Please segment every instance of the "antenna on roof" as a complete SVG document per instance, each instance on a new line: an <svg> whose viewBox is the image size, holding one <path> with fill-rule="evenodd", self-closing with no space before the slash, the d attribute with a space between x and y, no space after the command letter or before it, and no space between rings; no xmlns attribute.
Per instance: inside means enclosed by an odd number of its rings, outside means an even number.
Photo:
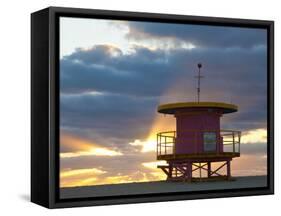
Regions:
<svg viewBox="0 0 281 216"><path fill-rule="evenodd" d="M201 76L201 72L202 64L200 63L197 64L198 68L198 76L196 76L194 77L198 79L197 94L197 101L199 104L200 100L200 82L201 78L205 77L203 76Z"/></svg>

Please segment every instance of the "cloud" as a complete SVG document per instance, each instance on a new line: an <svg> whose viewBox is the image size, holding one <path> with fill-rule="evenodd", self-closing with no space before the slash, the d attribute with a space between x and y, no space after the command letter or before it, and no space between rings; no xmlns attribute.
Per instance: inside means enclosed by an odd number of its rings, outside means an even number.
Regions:
<svg viewBox="0 0 281 216"><path fill-rule="evenodd" d="M100 156L119 156L123 154L121 152L106 148L102 146L96 144L90 140L83 138L72 136L74 135L66 134L65 132L61 131L60 136L60 158L70 158L84 156L95 156L93 155Z"/></svg>
<svg viewBox="0 0 281 216"><path fill-rule="evenodd" d="M98 45L100 46L95 46L88 50L78 50L74 53L63 58L60 63L61 85L61 93L70 92L78 93L91 91L106 92L113 92L123 94L128 94L137 96L141 95L150 96L159 95L167 83L169 77L165 78L169 67L163 62L165 58L163 52L151 51L147 49L138 47L136 52L133 54L122 54L120 50L115 52L120 52L120 55L113 57L108 54L108 49L115 49L108 45Z"/></svg>
<svg viewBox="0 0 281 216"><path fill-rule="evenodd" d="M239 113L235 114L237 122L249 122L251 123L238 126L248 129L254 121L257 128L263 126L259 122L263 121L266 114L266 49L237 49L227 50L214 48L206 49L195 49L191 51L182 49L176 50L172 53L167 53L163 50L150 50L146 48L135 47L135 52L131 54L124 54L120 51L113 51L120 53L116 56L111 57L108 50L117 49L104 46L96 46L86 50L81 49L61 60L61 91L63 95L61 99L63 113L68 113L69 107L78 106L81 114L96 113L109 115L113 118L119 116L130 120L130 114L137 109L142 112L144 118L150 118L162 98L176 98L180 101L194 100L196 84L194 78L196 71L196 62L203 61L203 73L205 77L202 81L202 100L209 100L233 102L239 106ZM171 95L166 91L177 86L178 92ZM94 108L97 106L101 108L102 104L102 109ZM84 124L90 124L86 120ZM119 115L115 115L118 111Z"/></svg>
<svg viewBox="0 0 281 216"><path fill-rule="evenodd" d="M142 47L134 47L134 53L128 54L121 54L113 58L108 53L109 46L95 46L87 50L79 50L69 56L65 56L61 61L61 93L103 92L126 94L137 96L160 96L176 81L182 79L186 82L186 86L195 86L194 77L196 70L196 66L198 62L203 62L203 72L206 78L202 80L203 88L213 91L219 91L218 85L226 91L233 90L233 94L237 93L241 91L238 87L243 87L243 90L248 90L253 88L246 84L250 83L257 87L256 91L263 93L266 76L266 49L220 49L216 48L187 50L183 49L174 50L172 53L168 53L164 50L152 50ZM222 86L224 80L229 82L227 86Z"/></svg>
<svg viewBox="0 0 281 216"><path fill-rule="evenodd" d="M64 56L60 61L60 119L62 135L61 146L61 170L74 170L89 169L87 173L82 173L71 178L75 184L85 185L165 179L160 169L154 169L156 132L175 128L175 120L173 116L165 117L157 113L157 106L162 103L185 101L194 101L196 94L196 82L194 78L197 72L197 62L203 62L202 73L204 77L201 83L201 98L205 101L219 101L237 104L239 108L237 113L224 115L222 119L222 129L232 129L241 130L245 140L250 145L241 145L242 155L252 155L248 158L251 162L245 170L256 169L254 162L258 158L258 166L264 167L266 149L264 134L266 129L267 107L266 98L267 90L266 81L267 73L266 34L264 30L258 29L232 28L186 25L164 25L157 23L128 22L129 32L127 36L130 42L137 42L128 52L124 53L121 48L107 44L95 44L89 47L76 49L72 54ZM98 169L105 173L95 173L89 170L94 168ZM241 170L242 164L237 163L235 170ZM63 185L71 185L70 179ZM243 159L243 164L248 161Z"/></svg>
<svg viewBox="0 0 281 216"><path fill-rule="evenodd" d="M202 25L193 25L152 23L146 22L128 22L129 30L127 37L134 40L140 41L145 40L149 40L153 39L161 41L169 39L173 39L175 43L180 43L184 41L188 42L192 44L196 47L206 47L210 48L213 47L230 48L234 47L245 48L251 48L261 46L266 46L266 29L231 27L226 27Z"/></svg>
<svg viewBox="0 0 281 216"><path fill-rule="evenodd" d="M141 139L145 138L148 132L154 116L156 112L157 101L153 98L139 99L134 97L111 94L107 94L103 95L97 95L61 96L61 126L66 132L93 140L100 145L110 148L114 147L122 149L122 147L127 148L127 144L136 138Z"/></svg>
<svg viewBox="0 0 281 216"><path fill-rule="evenodd" d="M151 162L146 162L142 163L143 166L153 170L158 170L157 166L160 165L166 165L166 162L164 161L149 161Z"/></svg>
<svg viewBox="0 0 281 216"><path fill-rule="evenodd" d="M60 187L70 187L92 185L97 182L98 178L96 177L100 175L107 173L106 172L96 168L91 168L87 169L81 168L83 169L71 169L61 170L60 173Z"/></svg>
<svg viewBox="0 0 281 216"><path fill-rule="evenodd" d="M123 154L120 152L113 151L105 148L94 148L89 151L82 151L74 152L60 153L60 158L70 158L84 156L97 156L101 155L110 156L118 156Z"/></svg>
<svg viewBox="0 0 281 216"><path fill-rule="evenodd" d="M135 182L152 181L159 180L165 178L164 174L159 170L155 166L155 169L151 169L151 167L148 167L146 163L155 160L155 154L147 152L148 153L134 153L132 152L129 154L116 157L96 156L83 156L71 158L60 158L61 173L65 173L65 175L61 176L62 187L89 185L112 184L130 182ZM98 169L100 172L93 172L92 168ZM69 174L71 176L64 176ZM72 175L73 172L76 175Z"/></svg>
<svg viewBox="0 0 281 216"><path fill-rule="evenodd" d="M61 177L70 177L79 175L91 172L97 174L103 174L107 172L94 168L90 168L92 169L80 169L70 170L62 171L60 174Z"/></svg>
<svg viewBox="0 0 281 216"><path fill-rule="evenodd" d="M82 156L78 158L61 158L61 171L65 175L61 177L64 187L68 186L89 185L112 184L130 182L137 182L150 181L165 180L166 176L156 165L162 165L166 163L165 161L155 161L155 153L149 152L145 153L132 153L127 155L123 155L119 157L93 156ZM241 157L233 159L232 164L232 175L266 175L266 143L261 144L261 143L256 144L252 143L253 144L241 144ZM219 163L212 166L216 167L219 166Z"/></svg>
<svg viewBox="0 0 281 216"><path fill-rule="evenodd" d="M237 176L248 176L263 175L267 175L267 158L266 158L264 153L262 154L255 154L257 155L251 154L242 154L241 157L237 158L235 158L232 162L232 175Z"/></svg>
<svg viewBox="0 0 281 216"><path fill-rule="evenodd" d="M267 141L267 130L262 128L260 129L259 129L248 131L242 135L242 139L243 143L266 143Z"/></svg>

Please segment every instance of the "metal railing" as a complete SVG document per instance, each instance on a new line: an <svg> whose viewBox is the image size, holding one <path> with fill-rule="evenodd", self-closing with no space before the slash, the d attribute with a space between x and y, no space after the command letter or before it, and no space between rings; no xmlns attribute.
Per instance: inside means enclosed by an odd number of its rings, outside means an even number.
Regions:
<svg viewBox="0 0 281 216"><path fill-rule="evenodd" d="M240 153L241 131L229 130L203 130L193 131L189 130L189 131L180 132L186 134L184 137L185 137L190 141L194 143L195 141L197 147L197 143L199 139L199 135L203 137L204 132L215 132L215 133L220 135L220 139L219 139L223 144L223 152L232 153ZM177 135L176 131L167 131L165 132L161 132L157 134L157 156L164 155L172 155L176 153L176 144L175 146ZM183 137L181 133L181 138ZM199 153L203 153L201 152L196 152ZM201 140L202 142L202 137Z"/></svg>

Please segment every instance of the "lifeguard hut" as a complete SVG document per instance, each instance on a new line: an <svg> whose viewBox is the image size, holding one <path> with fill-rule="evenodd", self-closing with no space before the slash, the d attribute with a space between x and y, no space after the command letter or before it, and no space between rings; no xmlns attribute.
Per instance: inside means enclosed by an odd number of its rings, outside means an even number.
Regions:
<svg viewBox="0 0 281 216"><path fill-rule="evenodd" d="M233 104L217 102L200 102L200 80L202 77L200 71L202 64L198 63L198 77L197 102L186 102L162 104L158 106L158 112L163 114L174 115L176 119L176 131L161 132L157 134L157 160L166 160L167 165L159 165L158 168L162 169L167 176L167 180L178 181L216 180L219 179L231 180L231 162L233 158L240 156L240 149L241 131L225 130L221 129L220 120L223 115L233 113L238 111L238 107Z"/></svg>

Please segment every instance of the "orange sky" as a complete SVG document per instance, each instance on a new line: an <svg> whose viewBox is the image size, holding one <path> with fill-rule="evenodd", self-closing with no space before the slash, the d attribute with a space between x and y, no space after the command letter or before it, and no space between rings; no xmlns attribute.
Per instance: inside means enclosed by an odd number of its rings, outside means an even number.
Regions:
<svg viewBox="0 0 281 216"><path fill-rule="evenodd" d="M90 185L113 184L133 182L139 182L163 180L165 179L165 174L156 166L160 164L165 164L165 161L156 161L153 155L144 162L139 162L143 169L139 170L137 168L125 174L121 172L116 175L111 175L101 167L83 168L75 169L67 168L61 169L60 179L61 187L83 186ZM258 142L262 145L266 140L266 134L263 128L243 134L242 138L241 153L241 157L234 159L232 163L232 176L255 175L262 175L266 174L266 154L243 154L243 146L246 145L250 146L255 144L251 143L251 140ZM61 161L63 164L65 159L70 159L77 157L97 157L102 156L105 160L114 157L127 157L123 153L103 147L89 140L62 133L61 140L61 144L73 149L73 152L61 153L60 155ZM147 137L147 140L140 141L140 140L129 143L127 145L138 147L137 154L142 155L152 152L155 154L156 142L156 133L163 130L167 124L171 119L160 115L155 118L153 126L151 127L151 131ZM173 129L174 124L172 123L169 129Z"/></svg>

